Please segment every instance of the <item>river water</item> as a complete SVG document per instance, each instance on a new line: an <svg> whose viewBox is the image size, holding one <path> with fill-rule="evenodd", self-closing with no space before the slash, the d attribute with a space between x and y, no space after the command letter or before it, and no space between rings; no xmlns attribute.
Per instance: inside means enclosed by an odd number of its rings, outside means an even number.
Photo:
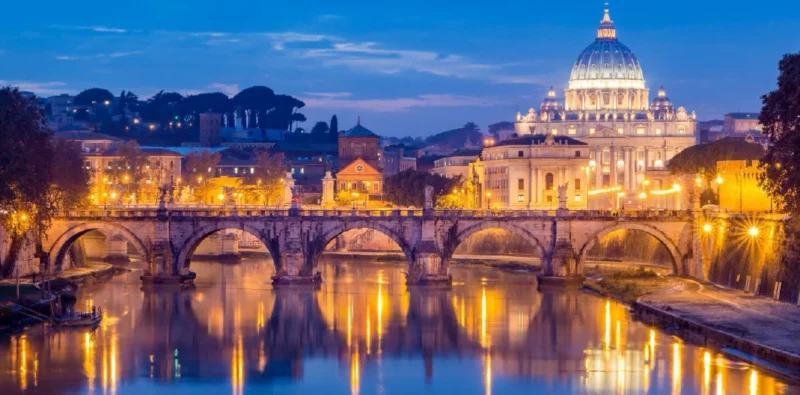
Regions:
<svg viewBox="0 0 800 395"><path fill-rule="evenodd" d="M479 267L453 267L454 284L451 290L408 289L404 284L403 265L325 260L321 265L325 282L320 290L296 289L273 290L268 281L272 271L267 261L247 260L237 265L197 262L191 264L198 275L195 290L142 290L136 273L115 276L110 282L83 287L79 294L79 306L101 305L107 317L97 330L50 331L32 327L25 334L0 337L0 394L24 393L39 394L146 394L163 393L222 394L264 393L287 394L568 394L771 394L800 393L800 389L762 372L634 321L624 305L577 291L536 291L532 276Z"/></svg>

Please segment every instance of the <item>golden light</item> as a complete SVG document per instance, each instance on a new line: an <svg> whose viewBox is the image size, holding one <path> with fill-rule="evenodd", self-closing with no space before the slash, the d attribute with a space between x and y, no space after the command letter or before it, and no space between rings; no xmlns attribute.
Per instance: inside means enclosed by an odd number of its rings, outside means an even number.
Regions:
<svg viewBox="0 0 800 395"><path fill-rule="evenodd" d="M179 176L176 180L177 184L180 184L182 180L181 179Z"/></svg>
<svg viewBox="0 0 800 395"><path fill-rule="evenodd" d="M620 197L625 197L625 192L618 192L617 196Z"/></svg>
<svg viewBox="0 0 800 395"><path fill-rule="evenodd" d="M218 199L221 200L224 198L224 195L221 193L217 195Z"/></svg>
<svg viewBox="0 0 800 395"><path fill-rule="evenodd" d="M722 184L724 180L722 176L720 175L718 175L715 180L718 185Z"/></svg>
<svg viewBox="0 0 800 395"><path fill-rule="evenodd" d="M649 179L645 179L644 181L644 185L650 185L651 181Z"/></svg>
<svg viewBox="0 0 800 395"><path fill-rule="evenodd" d="M591 167L596 167L596 161L594 160L590 160L589 165Z"/></svg>
<svg viewBox="0 0 800 395"><path fill-rule="evenodd" d="M647 198L647 194L643 192L638 195L639 199L645 199Z"/></svg>
<svg viewBox="0 0 800 395"><path fill-rule="evenodd" d="M698 186L701 186L702 184L702 178L698 176L695 180Z"/></svg>
<svg viewBox="0 0 800 395"><path fill-rule="evenodd" d="M711 231L712 229L712 225L708 223L707 223L703 225L703 230L707 233Z"/></svg>
<svg viewBox="0 0 800 395"><path fill-rule="evenodd" d="M108 177L104 177L103 180L104 184L106 182L108 182Z"/></svg>
<svg viewBox="0 0 800 395"><path fill-rule="evenodd" d="M680 191L681 189L681 188L680 184L676 183L673 184L673 189L676 191Z"/></svg>
<svg viewBox="0 0 800 395"><path fill-rule="evenodd" d="M111 192L110 196L112 200L113 199L116 199L117 195L117 193L115 192Z"/></svg>
<svg viewBox="0 0 800 395"><path fill-rule="evenodd" d="M23 213L21 213L20 216L19 215L21 221L27 221L28 217L27 214Z"/></svg>
<svg viewBox="0 0 800 395"><path fill-rule="evenodd" d="M200 175L197 179L198 183L200 183L204 180L203 179Z"/></svg>
<svg viewBox="0 0 800 395"><path fill-rule="evenodd" d="M489 197L491 197L492 196L491 192L487 192L486 196Z"/></svg>
<svg viewBox="0 0 800 395"><path fill-rule="evenodd" d="M123 178L123 179L126 183L129 179L128 175L124 175Z"/></svg>
<svg viewBox="0 0 800 395"><path fill-rule="evenodd" d="M748 231L748 233L751 237L755 237L759 235L760 229L756 226L751 226Z"/></svg>

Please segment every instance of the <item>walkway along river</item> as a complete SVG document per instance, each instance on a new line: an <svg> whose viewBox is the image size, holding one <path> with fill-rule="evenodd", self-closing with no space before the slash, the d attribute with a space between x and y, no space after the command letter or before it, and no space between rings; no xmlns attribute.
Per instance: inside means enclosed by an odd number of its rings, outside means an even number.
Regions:
<svg viewBox="0 0 800 395"><path fill-rule="evenodd" d="M579 393L672 394L676 393L755 394L800 393L800 389L745 364L693 345L632 320L625 305L575 290L536 290L532 274L508 273L478 266L452 268L454 284L448 292L405 286L402 264L327 260L321 265L326 281L317 292L307 288L274 290L269 283L272 265L260 260L246 260L237 266L195 261L196 289L179 291L174 288L143 290L136 272L116 276L109 282L87 286L79 292L79 304L103 306L107 317L97 331L43 331L40 327L0 339L0 391L4 394L23 392L32 394L85 393L133 394L167 392L203 394L268 392L273 393L387 394L406 393L521 394Z"/></svg>

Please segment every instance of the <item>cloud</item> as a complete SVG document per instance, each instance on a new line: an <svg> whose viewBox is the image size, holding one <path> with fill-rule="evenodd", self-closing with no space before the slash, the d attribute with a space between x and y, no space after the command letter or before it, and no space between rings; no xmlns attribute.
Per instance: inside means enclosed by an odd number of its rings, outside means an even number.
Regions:
<svg viewBox="0 0 800 395"><path fill-rule="evenodd" d="M141 54L143 51L121 51L119 52L114 52L105 54L83 55L59 55L55 57L56 60L71 61L79 60L100 59L104 59L119 58L131 56Z"/></svg>
<svg viewBox="0 0 800 395"><path fill-rule="evenodd" d="M217 45L232 44L241 42L241 39L235 38L225 38L221 39L213 39L206 41L205 45L215 46Z"/></svg>
<svg viewBox="0 0 800 395"><path fill-rule="evenodd" d="M287 44L300 43L312 43L326 41L338 41L338 37L321 34L312 34L292 32L281 32L277 33L267 33L266 35L272 42L273 49L278 50L284 50Z"/></svg>
<svg viewBox="0 0 800 395"><path fill-rule="evenodd" d="M548 82L547 78L541 76L535 75L494 75L490 78L495 82L501 84L543 84Z"/></svg>
<svg viewBox="0 0 800 395"><path fill-rule="evenodd" d="M304 92L304 95L309 96L315 97L330 98L339 98L348 97L352 95L352 93L350 92Z"/></svg>
<svg viewBox="0 0 800 395"><path fill-rule="evenodd" d="M323 14L315 17L315 20L319 22L327 22L341 20L346 18L342 16L334 14Z"/></svg>
<svg viewBox="0 0 800 395"><path fill-rule="evenodd" d="M66 88L66 83L57 81L42 82L32 81L14 81L0 80L0 86L6 86L8 85L16 87L21 91L28 91L36 93L38 95L44 96L55 95L63 93L73 93L74 91Z"/></svg>
<svg viewBox="0 0 800 395"><path fill-rule="evenodd" d="M238 84L229 84L214 82L209 85L209 88L217 90L231 97L232 97L239 93L241 90Z"/></svg>
<svg viewBox="0 0 800 395"><path fill-rule="evenodd" d="M128 31L127 29L97 25L95 26L72 26L58 25L54 25L50 28L70 30L85 30L92 31L100 33L119 33L117 34L127 33Z"/></svg>
<svg viewBox="0 0 800 395"><path fill-rule="evenodd" d="M425 94L420 96L410 97L375 99L346 99L339 97L307 97L302 99L309 108L355 109L360 110L378 112L400 112L419 107L431 108L432 107L488 107L500 104L502 103L496 100L469 96L445 94Z"/></svg>

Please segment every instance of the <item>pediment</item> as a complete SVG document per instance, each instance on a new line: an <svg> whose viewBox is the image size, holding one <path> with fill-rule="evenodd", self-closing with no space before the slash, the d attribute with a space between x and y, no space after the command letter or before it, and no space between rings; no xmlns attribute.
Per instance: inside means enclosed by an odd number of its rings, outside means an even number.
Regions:
<svg viewBox="0 0 800 395"><path fill-rule="evenodd" d="M340 170L336 175L338 177L342 175L361 176L366 176L375 175L379 176L383 174L361 158L358 158Z"/></svg>

